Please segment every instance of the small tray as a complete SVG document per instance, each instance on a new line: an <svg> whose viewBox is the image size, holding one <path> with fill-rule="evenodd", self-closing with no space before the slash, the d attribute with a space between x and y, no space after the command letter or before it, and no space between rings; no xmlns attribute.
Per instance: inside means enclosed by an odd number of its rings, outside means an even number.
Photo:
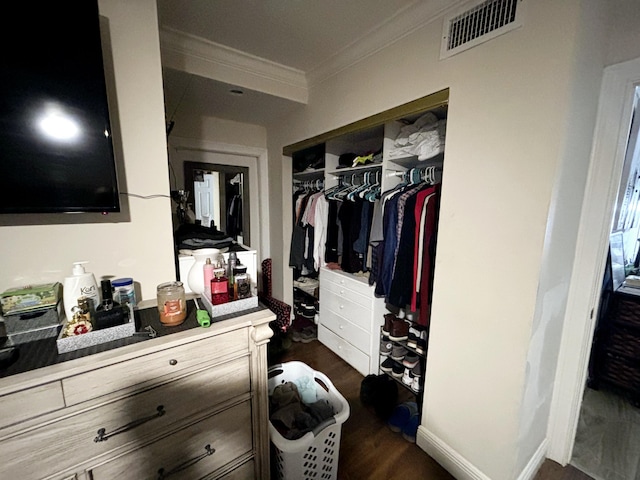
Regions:
<svg viewBox="0 0 640 480"><path fill-rule="evenodd" d="M258 307L258 296L253 296L218 305L213 305L206 295L202 295L200 298L211 318L214 322L216 317L235 313Z"/></svg>
<svg viewBox="0 0 640 480"><path fill-rule="evenodd" d="M130 313L128 322L124 324L99 330L95 330L84 334L67 337L62 336L67 324L66 320L56 340L58 353L61 354L76 350L93 346L115 340L135 335L135 323L132 305L129 305Z"/></svg>

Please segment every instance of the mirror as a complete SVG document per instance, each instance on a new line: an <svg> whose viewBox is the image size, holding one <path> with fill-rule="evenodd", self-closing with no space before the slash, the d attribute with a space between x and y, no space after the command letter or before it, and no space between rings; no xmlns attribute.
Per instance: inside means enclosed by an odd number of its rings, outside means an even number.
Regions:
<svg viewBox="0 0 640 480"><path fill-rule="evenodd" d="M250 218L249 175L249 168L245 167L197 162L184 162L184 174L185 188L188 192L187 203L195 215L196 222L206 226L213 226L217 229L224 232L238 242L245 245L251 245Z"/></svg>

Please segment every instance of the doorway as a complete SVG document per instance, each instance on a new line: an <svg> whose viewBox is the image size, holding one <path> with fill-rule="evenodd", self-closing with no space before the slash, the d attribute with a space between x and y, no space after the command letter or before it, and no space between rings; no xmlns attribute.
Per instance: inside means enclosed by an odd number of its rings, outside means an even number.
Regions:
<svg viewBox="0 0 640 480"><path fill-rule="evenodd" d="M576 248L574 264L569 291L553 399L548 430L549 445L547 457L564 465L571 461L587 376L587 368L600 300L607 256L609 249L611 228L620 182L623 177L623 169L633 114L636 90L640 83L640 58L606 68L604 72L588 177Z"/></svg>
<svg viewBox="0 0 640 480"><path fill-rule="evenodd" d="M610 244L601 291L593 344L589 360L587 385L584 391L571 464L596 479L640 479L640 386L637 379L640 375L638 364L640 349L636 352L636 343L640 343L640 328L636 328L634 320L640 313L640 282L635 282L636 278L640 281L640 258L638 254L640 214L640 152L638 138L638 100L640 96L640 87L636 87L633 102L633 111L621 177L610 223Z"/></svg>

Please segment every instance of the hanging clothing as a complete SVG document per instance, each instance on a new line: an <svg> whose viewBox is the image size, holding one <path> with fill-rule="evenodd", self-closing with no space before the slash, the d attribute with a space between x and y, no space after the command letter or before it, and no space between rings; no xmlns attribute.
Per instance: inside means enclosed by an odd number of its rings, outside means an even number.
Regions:
<svg viewBox="0 0 640 480"><path fill-rule="evenodd" d="M381 197L381 222L374 217L372 230L377 229L377 224L382 223L382 239L378 240L380 236L376 231L372 231L371 243L372 249L372 270L370 276L370 284L375 284L374 292L376 296L385 298L386 303L401 308L409 308L413 311L420 310L415 322L425 326L428 324L430 312L437 219L440 185L424 183L403 183L393 189L383 193Z"/></svg>

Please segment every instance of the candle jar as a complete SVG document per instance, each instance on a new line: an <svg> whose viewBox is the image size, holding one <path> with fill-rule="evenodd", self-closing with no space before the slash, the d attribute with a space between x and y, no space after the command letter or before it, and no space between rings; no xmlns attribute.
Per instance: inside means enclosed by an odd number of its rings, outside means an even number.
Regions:
<svg viewBox="0 0 640 480"><path fill-rule="evenodd" d="M158 285L157 290L157 306L159 313L161 323L166 326L176 326L182 324L186 318L187 314L185 292L182 282L177 281L175 282L169 282Z"/></svg>

